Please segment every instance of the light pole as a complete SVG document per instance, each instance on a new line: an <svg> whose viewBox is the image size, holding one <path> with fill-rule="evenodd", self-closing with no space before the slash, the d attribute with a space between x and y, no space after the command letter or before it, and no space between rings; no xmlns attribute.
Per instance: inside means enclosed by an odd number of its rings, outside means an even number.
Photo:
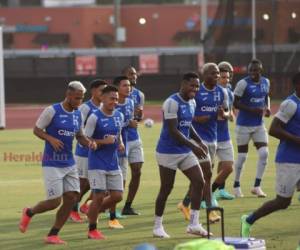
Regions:
<svg viewBox="0 0 300 250"><path fill-rule="evenodd" d="M256 0L252 0L252 59L255 59L256 57Z"/></svg>

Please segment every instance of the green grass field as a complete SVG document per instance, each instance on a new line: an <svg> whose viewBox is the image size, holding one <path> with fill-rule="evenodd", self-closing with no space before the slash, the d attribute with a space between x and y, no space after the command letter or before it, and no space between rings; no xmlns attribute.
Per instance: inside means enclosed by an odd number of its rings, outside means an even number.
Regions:
<svg viewBox="0 0 300 250"><path fill-rule="evenodd" d="M152 129L140 128L144 144L146 162L144 163L141 186L134 205L137 210L141 212L141 216L121 220L125 226L125 230L109 230L105 219L100 220L99 227L108 238L103 241L92 241L87 239L87 224L75 224L68 221L61 232L61 237L68 242L67 246L45 246L43 240L54 220L54 211L34 217L27 233L22 235L18 230L18 224L21 210L24 206L33 205L45 197L39 162L13 161L8 161L9 154L29 154L33 152L37 154L42 151L43 143L34 137L31 130L12 130L0 131L0 246L0 250L25 249L111 249L131 249L136 245L143 242L153 243L160 249L173 249L174 245L196 238L186 234L185 230L187 223L175 207L187 190L188 182L178 170L175 186L169 198L164 217L165 228L172 238L165 240L152 238L152 230L155 199L159 188L159 177L155 159L155 147L161 124L156 124ZM295 250L300 238L300 204L297 199L298 193L294 197L293 202L288 210L275 213L257 222L253 228L253 237L266 239L267 249L288 250ZM238 236L240 216L253 210L263 203L267 199L259 199L251 196L249 191L254 181L256 168L256 156L254 150L251 150L242 179L242 187L246 198L230 201L221 201L220 203L225 209L225 228L227 236ZM270 198L274 197L274 180L275 174L274 157L277 141L270 138L270 159L263 183L263 188ZM215 235L220 235L219 224L212 225L212 230ZM232 178L230 178L226 186L231 190ZM200 215L202 221L204 221L205 213L201 210Z"/></svg>

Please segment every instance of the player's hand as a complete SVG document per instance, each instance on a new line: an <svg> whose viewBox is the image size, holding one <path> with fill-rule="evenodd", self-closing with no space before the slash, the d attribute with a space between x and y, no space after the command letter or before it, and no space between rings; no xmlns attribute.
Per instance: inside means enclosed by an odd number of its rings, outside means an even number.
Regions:
<svg viewBox="0 0 300 250"><path fill-rule="evenodd" d="M140 107L136 107L134 111L134 115L137 121L138 119L138 121L141 120L143 113L143 109Z"/></svg>
<svg viewBox="0 0 300 250"><path fill-rule="evenodd" d="M207 145L206 145L203 143L199 143L199 145L203 150L207 155L208 153L208 149Z"/></svg>
<svg viewBox="0 0 300 250"><path fill-rule="evenodd" d="M233 113L234 112L230 112L230 114L228 120L232 122L233 122L235 117Z"/></svg>
<svg viewBox="0 0 300 250"><path fill-rule="evenodd" d="M129 127L133 128L137 128L138 126L138 121L136 120L130 120L129 123Z"/></svg>
<svg viewBox="0 0 300 250"><path fill-rule="evenodd" d="M202 116L194 116L193 120L196 122L201 123L205 123L209 121L210 120L210 116L209 115L206 115Z"/></svg>
<svg viewBox="0 0 300 250"><path fill-rule="evenodd" d="M101 144L114 144L116 140L116 137L113 135L106 135Z"/></svg>
<svg viewBox="0 0 300 250"><path fill-rule="evenodd" d="M264 109L260 108L253 108L251 109L252 113L253 113L257 115L261 115L261 117L264 113Z"/></svg>
<svg viewBox="0 0 300 250"><path fill-rule="evenodd" d="M271 115L271 111L268 107L265 111L265 115L263 116L267 117L270 117Z"/></svg>
<svg viewBox="0 0 300 250"><path fill-rule="evenodd" d="M217 110L217 119L220 120L224 120L225 114L225 112L222 106L219 106Z"/></svg>
<svg viewBox="0 0 300 250"><path fill-rule="evenodd" d="M97 148L97 143L93 140L89 140L89 142L88 147L93 150L96 150Z"/></svg>
<svg viewBox="0 0 300 250"><path fill-rule="evenodd" d="M198 159L205 159L207 156L207 154L202 147L198 146L195 145L192 149L193 153L195 154Z"/></svg>
<svg viewBox="0 0 300 250"><path fill-rule="evenodd" d="M120 143L118 147L118 151L121 153L125 153L125 147L123 143Z"/></svg>
<svg viewBox="0 0 300 250"><path fill-rule="evenodd" d="M60 140L56 138L52 137L51 137L48 142L49 142L56 152L59 151L61 151L63 149L64 145L64 143Z"/></svg>

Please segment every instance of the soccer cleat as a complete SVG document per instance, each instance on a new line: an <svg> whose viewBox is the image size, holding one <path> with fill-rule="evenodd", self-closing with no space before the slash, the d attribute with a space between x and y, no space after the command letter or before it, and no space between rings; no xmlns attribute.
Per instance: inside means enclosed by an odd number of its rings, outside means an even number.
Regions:
<svg viewBox="0 0 300 250"><path fill-rule="evenodd" d="M77 212L73 211L71 211L69 218L74 222L78 223L82 223L85 221L79 216L81 215Z"/></svg>
<svg viewBox="0 0 300 250"><path fill-rule="evenodd" d="M92 230L88 232L88 238L90 239L97 240L101 240L105 239L105 237L102 233L102 232L96 229L94 230Z"/></svg>
<svg viewBox="0 0 300 250"><path fill-rule="evenodd" d="M108 223L109 228L114 229L122 229L125 227L116 219L112 220L109 220Z"/></svg>
<svg viewBox="0 0 300 250"><path fill-rule="evenodd" d="M170 235L167 234L164 229L162 225L161 227L157 228L154 228L153 231L153 237L162 238L170 238Z"/></svg>
<svg viewBox="0 0 300 250"><path fill-rule="evenodd" d="M236 197L234 195L230 194L227 190L223 189L221 189L217 191L215 195L216 199L219 200L232 200Z"/></svg>
<svg viewBox="0 0 300 250"><path fill-rule="evenodd" d="M244 193L243 195L242 191L240 187L235 187L234 190L234 196L237 198L243 198L244 197Z"/></svg>
<svg viewBox="0 0 300 250"><path fill-rule="evenodd" d="M140 213L135 211L132 207L126 208L124 207L122 211L122 215L140 215Z"/></svg>
<svg viewBox="0 0 300 250"><path fill-rule="evenodd" d="M84 203L84 204L80 206L80 212L86 215L88 214L89 206L88 204Z"/></svg>
<svg viewBox="0 0 300 250"><path fill-rule="evenodd" d="M22 216L20 220L19 226L19 230L23 233L25 233L31 220L31 216L30 218L27 214L27 210L30 208L23 208L22 212Z"/></svg>
<svg viewBox="0 0 300 250"><path fill-rule="evenodd" d="M211 198L211 206L214 207L218 207L219 205L217 200L214 194L213 194Z"/></svg>
<svg viewBox="0 0 300 250"><path fill-rule="evenodd" d="M60 239L58 235L53 235L49 236L46 236L44 240L46 244L67 244L66 242Z"/></svg>
<svg viewBox="0 0 300 250"><path fill-rule="evenodd" d="M254 195L258 195L256 196L260 198L265 198L267 196L262 190L260 186L256 187L254 187L251 189L251 193Z"/></svg>
<svg viewBox="0 0 300 250"><path fill-rule="evenodd" d="M188 225L186 231L189 234L197 235L199 236L206 237L208 236L208 232L203 228L201 224L196 224L198 225ZM211 236L213 235L211 234L210 234Z"/></svg>
<svg viewBox="0 0 300 250"><path fill-rule="evenodd" d="M209 222L211 223L215 223L221 220L221 217L215 212L217 211L211 211L209 214Z"/></svg>
<svg viewBox="0 0 300 250"><path fill-rule="evenodd" d="M207 208L206 203L204 200L202 202L201 200L200 208L202 209L206 209Z"/></svg>
<svg viewBox="0 0 300 250"><path fill-rule="evenodd" d="M247 215L243 215L241 218L241 225L240 232L240 236L244 238L249 238L250 236L250 232L251 224L249 224L246 220L248 216Z"/></svg>
<svg viewBox="0 0 300 250"><path fill-rule="evenodd" d="M181 211L183 215L185 220L189 221L190 219L190 208L185 206L184 206L182 202L180 202L179 204L178 202L177 208Z"/></svg>

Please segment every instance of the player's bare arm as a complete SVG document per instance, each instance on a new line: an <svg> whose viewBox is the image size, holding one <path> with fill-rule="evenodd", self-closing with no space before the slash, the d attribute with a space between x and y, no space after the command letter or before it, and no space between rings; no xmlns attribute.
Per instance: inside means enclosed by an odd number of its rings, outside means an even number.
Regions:
<svg viewBox="0 0 300 250"><path fill-rule="evenodd" d="M59 151L63 149L64 145L64 143L60 140L52 136L47 133L42 129L41 129L36 126L35 126L33 131L34 135L35 135L39 138L43 140L48 141L54 149L55 151Z"/></svg>

